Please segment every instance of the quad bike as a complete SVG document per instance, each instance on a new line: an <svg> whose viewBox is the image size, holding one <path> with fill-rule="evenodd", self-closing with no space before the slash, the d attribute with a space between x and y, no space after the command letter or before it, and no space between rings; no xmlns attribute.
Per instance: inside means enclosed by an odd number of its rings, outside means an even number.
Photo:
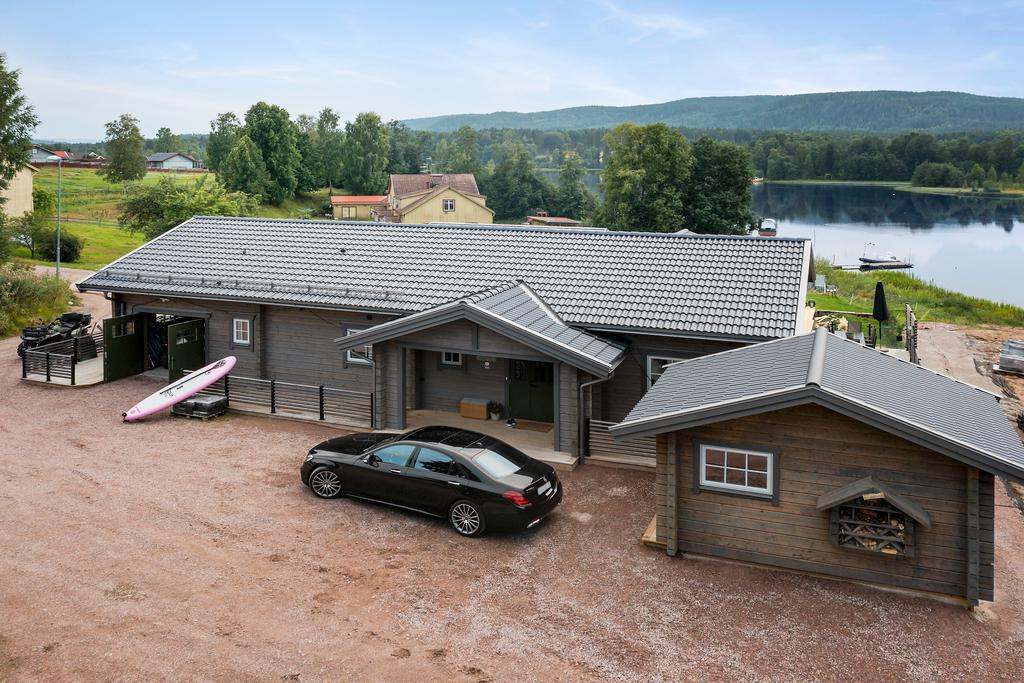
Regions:
<svg viewBox="0 0 1024 683"><path fill-rule="evenodd" d="M43 323L23 328L21 335L21 341L17 350L19 357L24 357L25 350L52 343L67 340L87 334L92 320L91 313L69 312L61 315L51 323Z"/></svg>

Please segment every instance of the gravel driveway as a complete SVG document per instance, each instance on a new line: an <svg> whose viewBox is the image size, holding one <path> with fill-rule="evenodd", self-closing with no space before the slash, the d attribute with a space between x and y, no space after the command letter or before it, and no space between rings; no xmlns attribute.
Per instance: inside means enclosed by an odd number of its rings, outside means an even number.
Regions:
<svg viewBox="0 0 1024 683"><path fill-rule="evenodd" d="M532 534L464 540L437 521L352 500L324 501L313 498L298 482L298 466L309 445L337 431L317 425L233 414L207 423L162 417L138 424L121 424L119 414L155 386L139 377L77 390L22 384L13 340L0 341L0 680L361 680L474 681L487 680L897 680L1020 680L1024 675L1024 525L1000 488L997 500L997 602L974 613L929 599L792 574L708 561L672 558L638 543L653 510L652 474L587 467L565 475L566 498L558 513ZM105 305L88 295L85 303L98 311Z"/></svg>

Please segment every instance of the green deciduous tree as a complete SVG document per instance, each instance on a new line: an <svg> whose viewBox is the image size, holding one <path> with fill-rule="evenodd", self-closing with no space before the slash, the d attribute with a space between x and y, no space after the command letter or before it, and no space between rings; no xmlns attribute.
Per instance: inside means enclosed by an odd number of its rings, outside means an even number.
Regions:
<svg viewBox="0 0 1024 683"><path fill-rule="evenodd" d="M347 123L345 129L344 152L344 185L353 193L359 195L375 195L383 192L387 184L387 176L386 172L390 148L387 128L376 113L369 112L358 114L354 120Z"/></svg>
<svg viewBox="0 0 1024 683"><path fill-rule="evenodd" d="M590 217L597 205L596 197L587 189L583 181L586 174L586 169L581 159L574 153L565 153L559 172L558 184L555 193L554 205L552 209L557 215L578 220Z"/></svg>
<svg viewBox="0 0 1024 683"><path fill-rule="evenodd" d="M399 121L392 121L387 124L390 147L388 173L401 174L416 174L420 172L424 159L425 146L428 134L421 132L414 132L403 123Z"/></svg>
<svg viewBox="0 0 1024 683"><path fill-rule="evenodd" d="M601 176L604 199L596 214L597 224L626 230L644 230L670 232L685 228L683 210L685 198L694 162L693 155L685 138L679 131L660 123L647 126L626 123L618 125L603 138L611 154Z"/></svg>
<svg viewBox="0 0 1024 683"><path fill-rule="evenodd" d="M477 131L467 125L458 129L444 146L439 146L435 154L435 160L438 171L445 173L469 173L478 174L482 171L480 137Z"/></svg>
<svg viewBox="0 0 1024 683"><path fill-rule="evenodd" d="M208 176L203 176L192 182L178 182L170 176L162 176L154 185L133 185L128 188L126 199L119 206L120 212L119 221L122 227L134 232L140 232L148 238L153 238L197 215L234 216L253 216L258 207L257 199L242 192L230 192L220 183Z"/></svg>
<svg viewBox="0 0 1024 683"><path fill-rule="evenodd" d="M298 129L290 119L287 111L276 105L259 102L248 110L245 117L245 132L260 151L268 176L266 187L265 199L274 204L279 204L283 201L294 196L298 182L297 175L301 157L297 144Z"/></svg>
<svg viewBox="0 0 1024 683"><path fill-rule="evenodd" d="M315 144L319 166L320 184L328 186L331 190L342 183L345 150L344 143L344 134L340 127L340 116L329 107L325 107L317 116Z"/></svg>
<svg viewBox="0 0 1024 683"><path fill-rule="evenodd" d="M221 170L217 177L228 190L241 191L260 198L266 190L268 179L266 168L259 150L253 142L247 135L242 134L236 138L235 145L221 165Z"/></svg>
<svg viewBox="0 0 1024 683"><path fill-rule="evenodd" d="M206 148L206 164L209 169L219 173L221 165L234 147L236 138L242 126L237 116L232 111L218 115L216 119L211 122L211 131L208 138Z"/></svg>
<svg viewBox="0 0 1024 683"><path fill-rule="evenodd" d="M38 122L33 109L21 92L19 81L20 71L7 69L6 54L0 52L0 190L6 189L16 173L28 163L31 141L30 137ZM0 208L5 200L0 192Z"/></svg>
<svg viewBox="0 0 1024 683"><path fill-rule="evenodd" d="M932 187L961 187L965 181L964 173L952 163L922 162L915 169L910 182L915 186Z"/></svg>
<svg viewBox="0 0 1024 683"><path fill-rule="evenodd" d="M154 143L153 150L158 153L163 152L178 152L182 151L182 141L180 137L176 135L167 127L162 127L158 129Z"/></svg>
<svg viewBox="0 0 1024 683"><path fill-rule="evenodd" d="M751 188L752 167L749 154L746 149L728 142L717 142L705 136L698 139L691 147L694 162L689 181L684 187L682 212L683 222L682 226L694 232L714 234L746 234L755 220L750 205L752 199Z"/></svg>
<svg viewBox="0 0 1024 683"><path fill-rule="evenodd" d="M523 220L530 212L553 205L554 201L554 188L535 167L533 159L524 146L518 143L506 143L498 154L498 161L492 174L483 180L482 189L488 200L488 206L495 211L495 218Z"/></svg>
<svg viewBox="0 0 1024 683"><path fill-rule="evenodd" d="M109 165L97 171L110 183L134 181L142 179L146 173L146 160L144 152L144 140L138 125L138 120L129 114L123 114L117 119L106 124L106 155L109 159Z"/></svg>

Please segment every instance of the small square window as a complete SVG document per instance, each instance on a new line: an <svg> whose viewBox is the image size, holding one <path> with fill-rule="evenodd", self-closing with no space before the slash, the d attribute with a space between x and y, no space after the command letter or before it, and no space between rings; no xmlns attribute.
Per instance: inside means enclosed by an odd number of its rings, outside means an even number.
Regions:
<svg viewBox="0 0 1024 683"><path fill-rule="evenodd" d="M442 199L442 208L443 212L455 212L455 199Z"/></svg>
<svg viewBox="0 0 1024 683"><path fill-rule="evenodd" d="M647 385L648 389L660 378L664 371L666 366L684 359L679 358L652 356L647 356Z"/></svg>
<svg viewBox="0 0 1024 683"><path fill-rule="evenodd" d="M761 497L773 496L773 480L774 454L765 452L751 451L701 444L699 458L700 487L706 489L749 494Z"/></svg>
<svg viewBox="0 0 1024 683"><path fill-rule="evenodd" d="M232 340L235 345L239 345L246 346L250 344L251 338L251 321L247 318L233 318L233 329Z"/></svg>
<svg viewBox="0 0 1024 683"><path fill-rule="evenodd" d="M461 366L463 363L462 354L459 352L446 351L442 353L442 359L441 361L443 365L456 366Z"/></svg>
<svg viewBox="0 0 1024 683"><path fill-rule="evenodd" d="M346 350L346 360L349 364L360 365L372 365L373 360L372 345L363 345ZM348 328L346 331L346 336L350 336L353 334L363 331L364 328Z"/></svg>

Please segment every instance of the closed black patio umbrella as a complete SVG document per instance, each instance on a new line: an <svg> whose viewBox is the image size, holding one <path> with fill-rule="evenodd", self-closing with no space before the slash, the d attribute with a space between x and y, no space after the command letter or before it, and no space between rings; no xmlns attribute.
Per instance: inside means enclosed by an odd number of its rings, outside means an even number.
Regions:
<svg viewBox="0 0 1024 683"><path fill-rule="evenodd" d="M887 305L883 284L881 281L877 281L874 296L872 317L877 320L880 324L886 321L891 317Z"/></svg>

